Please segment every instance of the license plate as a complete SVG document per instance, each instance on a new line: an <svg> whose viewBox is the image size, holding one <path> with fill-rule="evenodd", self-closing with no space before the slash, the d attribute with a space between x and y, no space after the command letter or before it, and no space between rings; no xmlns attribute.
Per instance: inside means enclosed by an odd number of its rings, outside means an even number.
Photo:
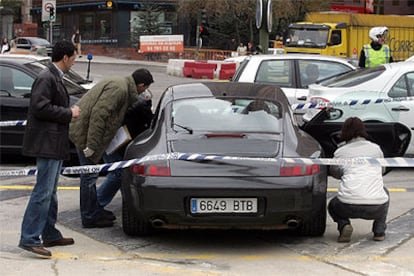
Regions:
<svg viewBox="0 0 414 276"><path fill-rule="evenodd" d="M257 198L191 198L191 213L197 214L208 213L257 213Z"/></svg>

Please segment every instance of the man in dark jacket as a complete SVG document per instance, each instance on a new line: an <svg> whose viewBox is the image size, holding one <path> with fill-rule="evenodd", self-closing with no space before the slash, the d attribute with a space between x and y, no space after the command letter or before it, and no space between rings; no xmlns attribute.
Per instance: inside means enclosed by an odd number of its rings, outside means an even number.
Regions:
<svg viewBox="0 0 414 276"><path fill-rule="evenodd" d="M116 135L119 128L125 123L124 119L128 109L136 102L138 95L146 91L153 82L153 78L150 72L145 69L138 69L133 72L131 76L106 78L98 83L81 98L77 104L83 112L78 119L71 122L69 134L71 140L76 146L80 164L83 165L92 165L96 164L103 159L104 163L110 163L122 160L122 156L121 152L117 150L108 152L108 146ZM80 204L82 224L84 228L96 228L109 227L113 226L113 222L116 218L112 212L103 208L113 199L113 197L120 188L122 175L121 169L109 172L104 181L100 186L98 193L96 189L96 183L99 175L95 173L82 173L80 177Z"/></svg>
<svg viewBox="0 0 414 276"><path fill-rule="evenodd" d="M75 241L71 238L64 238L59 230L55 228L58 205L56 191L63 160L70 157L68 130L71 119L79 117L80 111L78 107L70 107L69 95L62 81L63 75L68 72L74 63L76 57L75 48L69 41L58 41L54 47L52 57L53 65L42 71L33 83L27 123L23 144L23 154L27 156L36 157L37 169L37 179L23 218L19 248L44 256L51 256L51 252L43 247L70 245Z"/></svg>

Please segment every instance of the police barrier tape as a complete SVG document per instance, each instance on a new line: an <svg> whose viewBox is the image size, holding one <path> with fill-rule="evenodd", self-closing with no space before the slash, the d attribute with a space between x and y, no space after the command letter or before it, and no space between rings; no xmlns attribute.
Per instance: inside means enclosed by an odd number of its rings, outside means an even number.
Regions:
<svg viewBox="0 0 414 276"><path fill-rule="evenodd" d="M358 100L349 100L343 101L321 102L310 102L306 103L294 104L291 106L293 110L300 109L314 109L319 108L348 106L361 105L376 104L394 102L409 101L413 101L414 97L410 96L412 97L407 97L385 98L370 99Z"/></svg>
<svg viewBox="0 0 414 276"><path fill-rule="evenodd" d="M0 127L9 126L25 126L27 122L26 120L16 120L12 121L4 121L0 122Z"/></svg>
<svg viewBox="0 0 414 276"><path fill-rule="evenodd" d="M293 110L302 109L313 109L331 107L349 106L353 106L358 104L363 105L372 104L376 104L388 102L414 101L414 97L400 97L396 98L382 98L374 99L354 100L350 100L338 102L332 101L334 102L312 102L296 104L291 105ZM4 121L0 122L0 127L11 126L23 126L27 124L26 120L16 120L12 121Z"/></svg>
<svg viewBox="0 0 414 276"><path fill-rule="evenodd" d="M401 157L389 158L344 158L340 159L318 158L264 158L242 157L211 155L179 153L173 153L171 154L164 154L147 156L142 158L134 159L103 164L82 166L66 167L62 169L61 173L65 175L87 173L99 173L113 171L113 170L127 168L136 164L142 164L149 161L172 160L177 160L197 162L228 160L229 161L236 160L240 160L260 162L272 162L282 164L289 164L310 165L314 164L323 165L370 165L386 167L414 167L414 158L405 158ZM0 177L11 176L15 176L36 175L37 171L33 168L29 169L9 170L0 171Z"/></svg>

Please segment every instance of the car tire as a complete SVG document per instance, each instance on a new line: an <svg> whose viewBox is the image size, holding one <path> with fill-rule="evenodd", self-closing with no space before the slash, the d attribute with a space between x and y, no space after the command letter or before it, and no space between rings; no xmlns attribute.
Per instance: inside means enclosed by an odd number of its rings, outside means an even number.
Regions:
<svg viewBox="0 0 414 276"><path fill-rule="evenodd" d="M313 209L311 218L301 224L297 230L297 233L302 236L321 236L325 233L326 227L327 212L326 201L326 195L322 196L314 196L315 203L316 203Z"/></svg>
<svg viewBox="0 0 414 276"><path fill-rule="evenodd" d="M139 214L131 210L123 200L122 203L122 222L123 230L126 235L133 236L143 236L148 234L151 232L151 228L148 222Z"/></svg>

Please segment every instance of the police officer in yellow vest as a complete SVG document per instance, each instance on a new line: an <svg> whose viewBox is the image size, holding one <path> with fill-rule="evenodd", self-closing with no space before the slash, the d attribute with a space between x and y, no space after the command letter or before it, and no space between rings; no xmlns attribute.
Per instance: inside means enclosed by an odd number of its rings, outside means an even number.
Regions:
<svg viewBox="0 0 414 276"><path fill-rule="evenodd" d="M377 66L382 64L389 63L393 61L391 54L391 51L388 45L384 44L385 38L388 32L388 27L373 27L369 32L369 38L373 41L369 44L364 45L362 50L361 50L359 62L359 67L366 68Z"/></svg>

